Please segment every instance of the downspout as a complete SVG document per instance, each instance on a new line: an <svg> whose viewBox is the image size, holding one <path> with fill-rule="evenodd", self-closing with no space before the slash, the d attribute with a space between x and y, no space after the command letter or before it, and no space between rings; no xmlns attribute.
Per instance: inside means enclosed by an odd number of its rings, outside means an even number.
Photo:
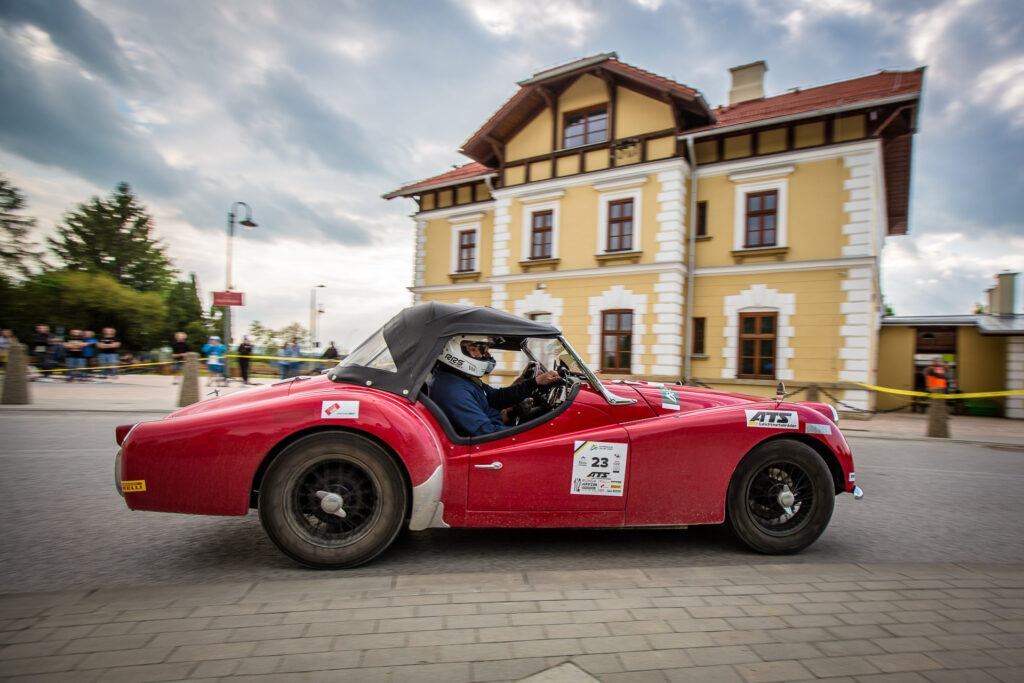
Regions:
<svg viewBox="0 0 1024 683"><path fill-rule="evenodd" d="M687 159L691 169L690 178L691 182L690 195L690 201L687 261L687 281L684 326L685 324L684 346L684 383L690 383L691 377L693 332L692 319L694 300L695 260L697 183L696 166L694 152L693 135L686 136Z"/></svg>

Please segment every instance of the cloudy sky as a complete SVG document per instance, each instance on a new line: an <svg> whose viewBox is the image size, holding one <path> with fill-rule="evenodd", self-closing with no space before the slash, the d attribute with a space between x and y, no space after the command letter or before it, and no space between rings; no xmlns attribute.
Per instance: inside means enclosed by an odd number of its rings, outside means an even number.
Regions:
<svg viewBox="0 0 1024 683"><path fill-rule="evenodd" d="M234 285L248 296L234 333L254 319L275 327L296 321L308 326L311 288L321 284L321 337L350 347L411 300L413 202L379 198L390 190L466 162L456 149L516 91L515 83L546 67L613 50L621 60L697 88L713 107L727 101L729 67L765 59L768 95L889 70L927 66L923 110L915 143L910 236L890 238L885 250L883 284L886 299L900 315L969 313L1000 270L1024 271L1024 17L1019 0L226 0L18 0L0 3L0 169L25 194L42 236L69 210L127 180L155 219L156 230L180 271L197 273L203 295L224 288L227 213L237 200L250 204L257 227L234 239Z"/></svg>

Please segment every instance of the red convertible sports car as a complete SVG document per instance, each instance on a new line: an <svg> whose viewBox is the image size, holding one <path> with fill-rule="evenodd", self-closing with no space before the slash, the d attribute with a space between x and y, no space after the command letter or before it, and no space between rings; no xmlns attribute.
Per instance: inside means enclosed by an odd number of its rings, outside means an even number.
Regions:
<svg viewBox="0 0 1024 683"><path fill-rule="evenodd" d="M846 491L859 498L850 448L838 428L836 412L827 404L773 400L677 385L599 380L554 327L491 309L433 302L404 309L325 376L296 378L190 405L162 419L117 427L116 485L130 509L216 515L242 515L256 507L266 533L286 555L311 568L343 568L367 562L387 549L404 525L415 531L435 527L678 527L726 522L742 542L759 553L792 553L807 547L823 533L832 516L836 494ZM429 394L436 363L449 338L461 335L487 338L507 366L524 368L524 376L557 369L561 379L537 389L515 409L510 427L481 437L461 435Z"/></svg>

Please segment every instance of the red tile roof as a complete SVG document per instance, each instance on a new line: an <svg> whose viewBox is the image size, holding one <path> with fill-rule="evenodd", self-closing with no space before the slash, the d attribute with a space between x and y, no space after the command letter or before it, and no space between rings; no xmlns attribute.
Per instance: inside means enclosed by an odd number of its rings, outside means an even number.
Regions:
<svg viewBox="0 0 1024 683"><path fill-rule="evenodd" d="M734 105L720 106L713 111L718 121L714 124L697 130L702 131L749 123L767 119L828 109L840 106L917 93L921 92L924 69L920 68L910 71L884 71L868 76L803 90L797 90L773 97L743 102Z"/></svg>
<svg viewBox="0 0 1024 683"><path fill-rule="evenodd" d="M448 172L407 185L385 195L386 199L413 194L416 190L441 185L451 184L461 180L466 180L477 177L481 177L495 173L495 170L476 162L471 163L458 167Z"/></svg>

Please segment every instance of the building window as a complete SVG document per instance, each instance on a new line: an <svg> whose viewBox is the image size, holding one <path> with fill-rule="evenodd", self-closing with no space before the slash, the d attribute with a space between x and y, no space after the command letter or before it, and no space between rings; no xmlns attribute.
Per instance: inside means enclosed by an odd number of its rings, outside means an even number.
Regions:
<svg viewBox="0 0 1024 683"><path fill-rule="evenodd" d="M776 246L777 240L777 209L778 199L776 190L750 193L746 195L746 222L744 247L748 248Z"/></svg>
<svg viewBox="0 0 1024 683"><path fill-rule="evenodd" d="M629 373L631 366L632 320L633 314L631 310L602 311L602 372L611 373Z"/></svg>
<svg viewBox="0 0 1024 683"><path fill-rule="evenodd" d="M698 201L696 207L696 230L695 235L699 237L707 235L707 201Z"/></svg>
<svg viewBox="0 0 1024 683"><path fill-rule="evenodd" d="M568 148L602 142L608 140L608 119L606 106L602 106L565 114L563 122L563 148Z"/></svg>
<svg viewBox="0 0 1024 683"><path fill-rule="evenodd" d="M633 249L633 218L634 212L632 198L609 202L608 209L607 242L606 250L610 252L619 251L629 251Z"/></svg>
<svg viewBox="0 0 1024 683"><path fill-rule="evenodd" d="M552 259L553 216L553 211L548 210L536 212L532 214L532 230L530 252L529 259Z"/></svg>
<svg viewBox="0 0 1024 683"><path fill-rule="evenodd" d="M706 318L701 317L692 319L692 353L696 355L705 355L705 326Z"/></svg>
<svg viewBox="0 0 1024 683"><path fill-rule="evenodd" d="M476 270L476 230L465 230L458 233L458 262L457 272L472 272Z"/></svg>
<svg viewBox="0 0 1024 683"><path fill-rule="evenodd" d="M776 312L769 313L739 313L740 330L739 335L739 378L760 378L775 379L776 322Z"/></svg>

